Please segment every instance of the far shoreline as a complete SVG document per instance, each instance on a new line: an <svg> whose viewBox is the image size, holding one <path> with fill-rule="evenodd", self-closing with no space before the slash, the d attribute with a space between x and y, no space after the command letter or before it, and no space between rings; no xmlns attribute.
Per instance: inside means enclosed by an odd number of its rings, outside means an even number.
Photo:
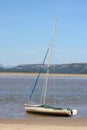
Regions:
<svg viewBox="0 0 87 130"><path fill-rule="evenodd" d="M38 73L27 73L23 72L25 73L21 72L0 72L0 76L34 76L34 77L38 75ZM53 73L49 73L49 77L87 77L87 74L63 74L59 73L61 74L57 73L59 74ZM42 73L41 76L46 76L46 73Z"/></svg>

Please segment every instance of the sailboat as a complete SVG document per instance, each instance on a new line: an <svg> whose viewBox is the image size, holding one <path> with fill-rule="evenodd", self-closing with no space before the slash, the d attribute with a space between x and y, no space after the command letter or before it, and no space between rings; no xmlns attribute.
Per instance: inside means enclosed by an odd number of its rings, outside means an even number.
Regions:
<svg viewBox="0 0 87 130"><path fill-rule="evenodd" d="M61 108L50 106L45 104L46 94L48 82L49 73L50 63L51 56L52 50L52 45L54 40L56 25L56 17L54 20L54 26L53 30L52 37L51 41L47 50L45 56L41 65L41 68L39 73L38 76L37 76L33 87L29 98L30 98L30 102L25 104L24 103L25 110L26 112L40 114L54 115L56 116L60 115L58 116L70 116L75 115L77 114L77 110L76 109L66 108ZM33 105L31 103L31 99L34 92L37 86L38 81L40 77L42 70L42 66L44 66L46 60L48 53L49 55L47 67L47 74L45 83L44 92L43 100L41 104L37 104Z"/></svg>

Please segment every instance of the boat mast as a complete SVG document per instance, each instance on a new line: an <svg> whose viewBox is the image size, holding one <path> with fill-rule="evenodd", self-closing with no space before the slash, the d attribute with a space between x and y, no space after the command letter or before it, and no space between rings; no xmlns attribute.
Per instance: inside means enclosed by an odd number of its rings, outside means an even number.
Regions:
<svg viewBox="0 0 87 130"><path fill-rule="evenodd" d="M43 102L42 104L45 104L46 94L48 82L49 71L51 58L52 52L52 47L54 40L56 27L56 16L54 19L54 25L52 35L51 41L49 45L49 54L47 68L47 72L46 81L44 89Z"/></svg>
<svg viewBox="0 0 87 130"><path fill-rule="evenodd" d="M51 55L51 51L52 51L52 44L54 40L54 35L55 35L55 27L56 27L56 17L54 21L54 29L52 34L52 38L48 48L47 50L44 58L42 64L41 64L41 68L35 81L34 85L30 94L30 96L29 96L31 101L32 96L34 92L35 91L36 85L37 85L39 78L42 71L42 67L45 63L48 53ZM45 97L46 97L46 89L44 89L44 96L43 96L44 98L43 98L44 99L43 102L45 102ZM50 56L49 56L49 60L48 60L48 68L50 67ZM48 83L48 79L46 79L46 85L45 86L47 86L47 83ZM48 72L47 75L49 74L49 69L48 69ZM49 51L50 51L50 52ZM48 76L47 76L48 77ZM46 87L45 87L46 88Z"/></svg>

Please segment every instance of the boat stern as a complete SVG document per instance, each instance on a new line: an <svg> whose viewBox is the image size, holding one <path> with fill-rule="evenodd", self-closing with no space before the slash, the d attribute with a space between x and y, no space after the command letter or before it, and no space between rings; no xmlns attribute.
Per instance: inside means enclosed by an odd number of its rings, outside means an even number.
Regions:
<svg viewBox="0 0 87 130"><path fill-rule="evenodd" d="M72 111L72 115L77 115L77 109L73 109Z"/></svg>

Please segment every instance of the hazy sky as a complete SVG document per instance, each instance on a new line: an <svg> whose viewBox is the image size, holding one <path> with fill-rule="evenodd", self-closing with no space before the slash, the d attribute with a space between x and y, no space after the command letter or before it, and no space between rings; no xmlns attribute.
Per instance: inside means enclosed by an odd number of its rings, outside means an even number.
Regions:
<svg viewBox="0 0 87 130"><path fill-rule="evenodd" d="M53 59L54 57L53 63L60 64L64 63L68 63L87 62L87 0L0 0L0 64L5 65L3 66L13 65L24 64L41 63L50 42L53 27L54 17L56 16L57 18L55 40L53 47Z"/></svg>

